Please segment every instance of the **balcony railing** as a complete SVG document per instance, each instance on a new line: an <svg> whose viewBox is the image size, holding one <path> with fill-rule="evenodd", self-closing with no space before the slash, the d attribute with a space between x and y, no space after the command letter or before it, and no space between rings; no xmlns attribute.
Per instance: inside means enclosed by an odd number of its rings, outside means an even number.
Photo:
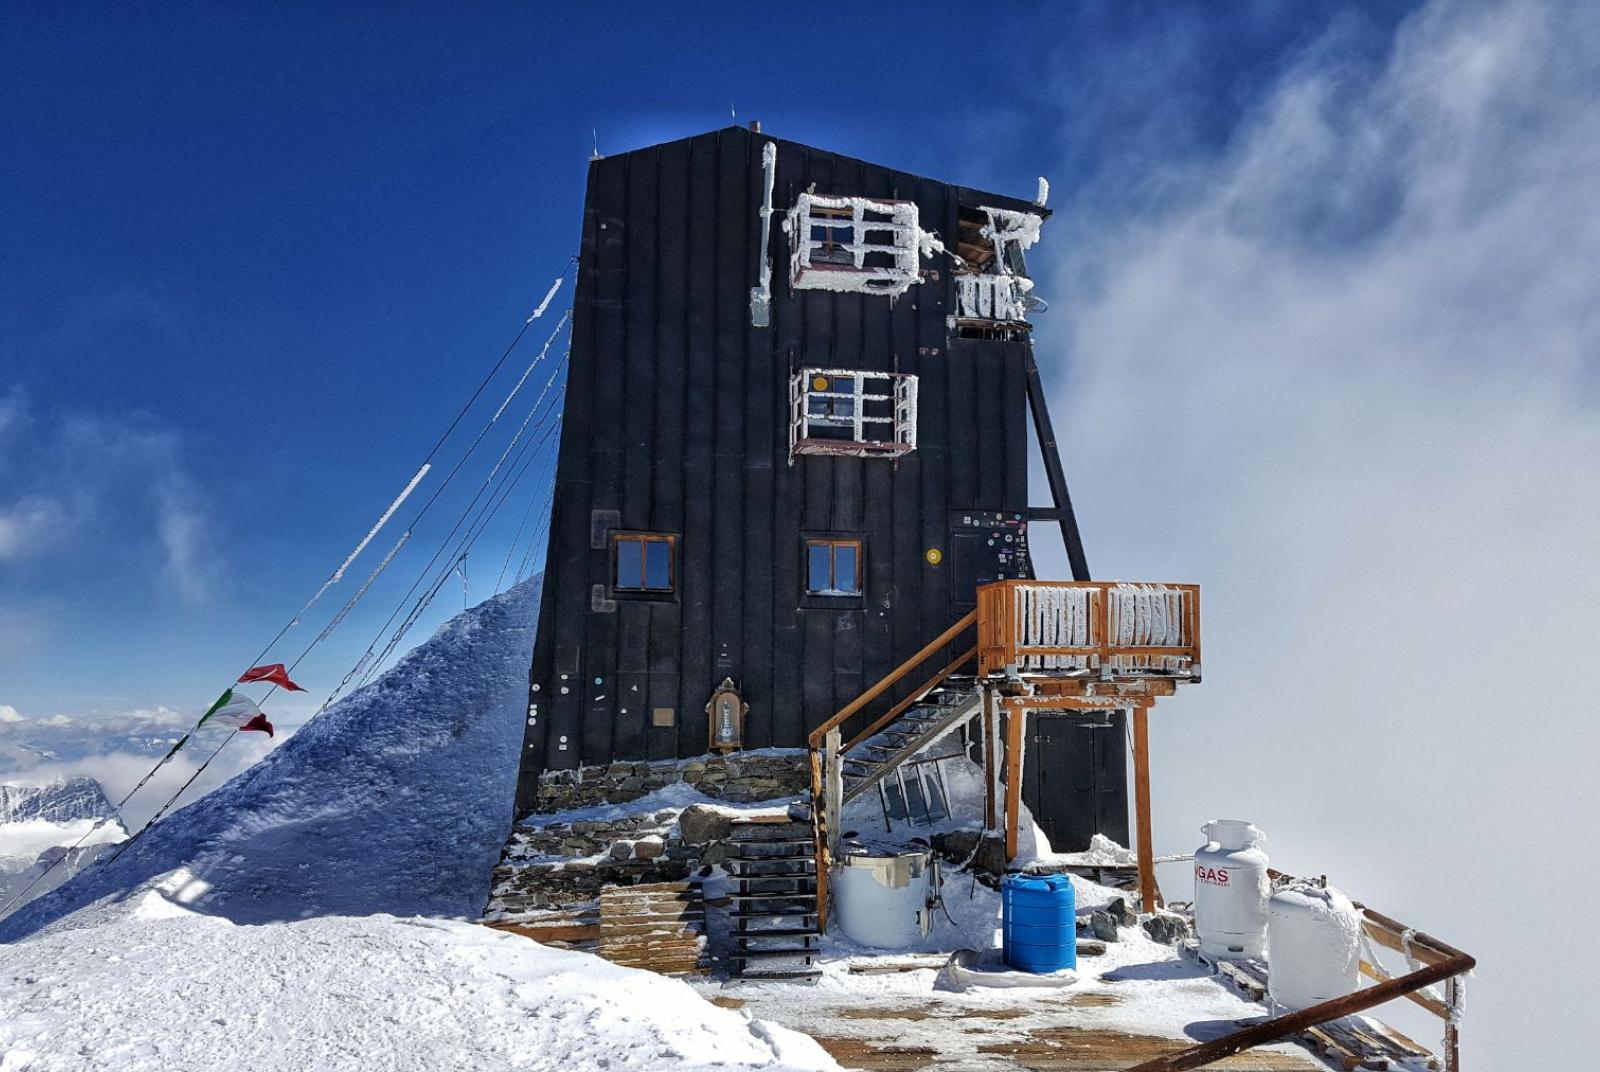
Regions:
<svg viewBox="0 0 1600 1072"><path fill-rule="evenodd" d="M978 273L963 273L955 275L959 318L1022 322L1026 320L1026 305L1023 298L1023 290L1017 277L1006 274Z"/></svg>
<svg viewBox="0 0 1600 1072"><path fill-rule="evenodd" d="M1092 673L1115 678L1157 676L1195 680L1201 677L1198 585L1090 582L1002 581L978 588L978 647L980 675Z"/></svg>

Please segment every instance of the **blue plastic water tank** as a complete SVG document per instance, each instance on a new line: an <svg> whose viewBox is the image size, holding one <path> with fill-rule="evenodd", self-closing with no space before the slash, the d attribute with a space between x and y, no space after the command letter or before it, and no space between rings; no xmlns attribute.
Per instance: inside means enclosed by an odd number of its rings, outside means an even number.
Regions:
<svg viewBox="0 0 1600 1072"><path fill-rule="evenodd" d="M1076 919L1074 890L1070 879L1063 875L1007 875L1002 884L1002 927L1004 960L1012 968L1035 973L1047 973L1076 967Z"/></svg>

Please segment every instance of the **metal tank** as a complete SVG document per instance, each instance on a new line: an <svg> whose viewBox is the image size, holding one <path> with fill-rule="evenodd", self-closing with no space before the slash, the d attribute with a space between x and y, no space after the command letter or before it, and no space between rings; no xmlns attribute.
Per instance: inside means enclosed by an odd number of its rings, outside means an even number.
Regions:
<svg viewBox="0 0 1600 1072"><path fill-rule="evenodd" d="M1195 929L1201 953L1216 959L1252 959L1262 957L1267 937L1267 901L1270 890L1266 854L1260 846L1265 836L1251 823L1240 820L1212 820L1201 828L1208 842L1195 852L1195 888L1194 901Z"/></svg>
<svg viewBox="0 0 1600 1072"><path fill-rule="evenodd" d="M929 934L939 891L939 868L928 851L875 856L863 850L844 854L829 873L834 919L847 938L861 945L882 948L902 948L916 943Z"/></svg>
<svg viewBox="0 0 1600 1072"><path fill-rule="evenodd" d="M1359 973L1361 921L1357 911L1347 897L1336 889L1298 880L1274 892L1268 903L1269 962L1269 995L1275 1004L1289 1010L1298 1010L1354 992L1360 985Z"/></svg>

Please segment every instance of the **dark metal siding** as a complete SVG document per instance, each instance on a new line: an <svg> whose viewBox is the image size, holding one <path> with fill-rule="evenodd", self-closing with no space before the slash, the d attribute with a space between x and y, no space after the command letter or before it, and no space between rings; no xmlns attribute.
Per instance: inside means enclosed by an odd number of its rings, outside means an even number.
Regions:
<svg viewBox="0 0 1600 1072"><path fill-rule="evenodd" d="M956 615L948 572L952 511L1023 512L1027 510L1026 344L952 340L946 327L955 295L946 257L923 262L938 272L899 298L789 290L781 215L803 190L915 200L924 227L953 238L960 203L1023 205L779 140L771 255L774 263L772 325L750 327L747 295L757 278L764 136L732 128L595 162L590 167L573 323L573 343L541 616L530 677L530 706L518 807L527 810L538 772L612 760L698 755L706 748L705 702L723 677L732 676L749 700L746 746L797 746L817 724L940 632ZM813 457L788 461L788 380L802 365L907 372L919 375L919 448L900 460ZM678 533L675 598L592 602L609 578L609 557L593 512L615 510L616 528ZM865 543L865 598L824 607L803 599L802 532L860 533ZM652 725L655 708L674 709L674 726ZM947 553L943 565L928 565L923 553L934 546Z"/></svg>

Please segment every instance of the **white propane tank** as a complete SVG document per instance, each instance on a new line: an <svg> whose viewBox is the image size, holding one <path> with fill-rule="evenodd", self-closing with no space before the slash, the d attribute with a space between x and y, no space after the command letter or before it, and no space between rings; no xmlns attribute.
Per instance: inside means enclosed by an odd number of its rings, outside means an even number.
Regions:
<svg viewBox="0 0 1600 1072"><path fill-rule="evenodd" d="M1274 892L1269 901L1269 995L1274 1003L1288 1010L1298 1010L1354 992L1359 987L1360 916L1348 898L1336 889L1298 880Z"/></svg>
<svg viewBox="0 0 1600 1072"><path fill-rule="evenodd" d="M1267 902L1270 886L1267 874L1267 856L1259 846L1265 835L1250 822L1238 820L1212 820L1201 828L1208 842L1195 852L1195 888L1194 903L1195 929L1201 953L1216 959L1248 959L1261 957L1267 938Z"/></svg>

